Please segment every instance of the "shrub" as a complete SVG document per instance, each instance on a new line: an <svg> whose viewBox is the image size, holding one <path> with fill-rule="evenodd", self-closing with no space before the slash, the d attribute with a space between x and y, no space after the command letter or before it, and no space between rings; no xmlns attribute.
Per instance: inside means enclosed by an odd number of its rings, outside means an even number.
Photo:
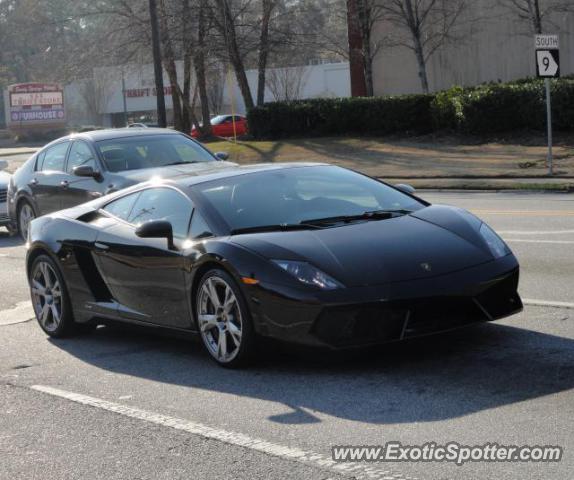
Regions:
<svg viewBox="0 0 574 480"><path fill-rule="evenodd" d="M554 128L557 130L567 130L574 131L574 77L571 76L570 78L557 82L553 85L552 92L553 122Z"/></svg>
<svg viewBox="0 0 574 480"><path fill-rule="evenodd" d="M433 126L433 130L454 130L458 129L463 120L462 107L462 97L465 91L461 86L455 86L450 89L436 93L431 104L431 111Z"/></svg>
<svg viewBox="0 0 574 480"><path fill-rule="evenodd" d="M319 99L269 103L251 110L248 116L251 134L256 138L272 139L299 136L316 136L349 134L370 135L425 133L444 129L478 135L519 130L544 130L546 122L545 90L543 81L539 79L523 79L508 83L490 83L468 88L456 86L432 95L409 95L384 97ZM553 125L556 130L574 130L574 78L564 78L552 81L553 104Z"/></svg>
<svg viewBox="0 0 574 480"><path fill-rule="evenodd" d="M459 124L459 129L467 133L478 134L501 132L524 129L540 129L544 126L545 116L545 104L542 85L539 81L534 83L489 85L466 91L461 96L461 120Z"/></svg>
<svg viewBox="0 0 574 480"><path fill-rule="evenodd" d="M433 95L406 95L394 97L315 99L298 101L269 103L251 110L248 115L250 133L256 138L279 138L299 136L338 135L347 133L375 135L403 132L424 133L432 130L430 106L433 99Z"/></svg>

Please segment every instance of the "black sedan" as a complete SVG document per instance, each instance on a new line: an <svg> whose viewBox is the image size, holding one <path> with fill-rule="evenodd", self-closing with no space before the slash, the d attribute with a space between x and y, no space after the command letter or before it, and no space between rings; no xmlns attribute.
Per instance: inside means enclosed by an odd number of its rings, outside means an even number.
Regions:
<svg viewBox="0 0 574 480"><path fill-rule="evenodd" d="M491 228L468 212L457 208L430 204L385 183L336 166L308 164L282 164L239 167L141 184L83 205L37 219L31 222L27 266L33 304L40 325L49 336L60 337L82 327L115 320L199 334L208 353L223 366L239 366L254 354L257 343L269 338L311 346L348 348L394 341L504 317L520 311L523 305L517 292L519 269L515 256Z"/></svg>
<svg viewBox="0 0 574 480"><path fill-rule="evenodd" d="M8 189L8 211L13 229L17 229L25 240L29 222L38 216L74 206L104 195L158 176L166 178L202 171L206 167L210 169L217 160L224 160L228 157L223 153L213 154L186 135L166 129L118 129L88 132L63 137L47 145L28 160L13 176Z"/></svg>

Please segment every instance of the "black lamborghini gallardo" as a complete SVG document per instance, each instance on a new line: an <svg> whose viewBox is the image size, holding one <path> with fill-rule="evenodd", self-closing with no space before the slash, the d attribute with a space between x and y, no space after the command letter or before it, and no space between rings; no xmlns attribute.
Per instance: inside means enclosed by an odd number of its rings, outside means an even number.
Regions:
<svg viewBox="0 0 574 480"><path fill-rule="evenodd" d="M208 353L223 366L238 366L254 354L257 344L270 337L288 342L339 349L395 341L504 317L522 310L518 289L519 265L509 248L487 224L463 209L427 203L407 191L340 167L312 164L275 164L202 170L200 174L152 180L76 207L38 218L31 223L28 241L27 267L33 303L40 326L52 337L68 335L79 327L115 321L158 326L199 334Z"/></svg>

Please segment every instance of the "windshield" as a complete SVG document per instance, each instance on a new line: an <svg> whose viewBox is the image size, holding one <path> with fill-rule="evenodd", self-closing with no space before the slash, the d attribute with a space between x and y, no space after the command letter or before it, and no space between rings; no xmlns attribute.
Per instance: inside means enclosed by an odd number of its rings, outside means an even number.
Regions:
<svg viewBox="0 0 574 480"><path fill-rule="evenodd" d="M217 125L221 124L224 120L228 118L228 116L226 115L220 115L213 117L210 121L211 125Z"/></svg>
<svg viewBox="0 0 574 480"><path fill-rule="evenodd" d="M169 165L215 161L214 157L205 149L193 141L182 135L176 134L168 134L132 136L95 142L109 171L114 172L160 167Z"/></svg>
<svg viewBox="0 0 574 480"><path fill-rule="evenodd" d="M197 185L196 187L207 202L216 209L232 231L272 225L292 225L316 219L349 216L361 216L366 212L386 210L403 213L420 209L425 205L409 196L366 176L336 166L319 166L317 167L301 167L247 174Z"/></svg>

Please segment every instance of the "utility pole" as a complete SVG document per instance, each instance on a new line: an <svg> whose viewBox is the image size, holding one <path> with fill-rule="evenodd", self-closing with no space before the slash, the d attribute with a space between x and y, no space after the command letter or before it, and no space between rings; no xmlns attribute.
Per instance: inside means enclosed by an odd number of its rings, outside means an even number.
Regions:
<svg viewBox="0 0 574 480"><path fill-rule="evenodd" d="M349 54L351 85L351 95L354 97L361 96L367 96L367 92L365 74L365 67L363 53L363 43L358 13L358 9L357 0L347 0L347 16L348 32Z"/></svg>
<svg viewBox="0 0 574 480"><path fill-rule="evenodd" d="M149 6L152 40L154 67L155 82L157 105L157 109L158 123L161 128L167 127L165 100L164 92L162 63L161 56L159 32L157 13L157 7L156 0L149 0Z"/></svg>
<svg viewBox="0 0 574 480"><path fill-rule="evenodd" d="M122 68L122 86L123 104L124 122L124 126L127 127L128 125L127 101L126 95L126 91L125 76L123 66Z"/></svg>

